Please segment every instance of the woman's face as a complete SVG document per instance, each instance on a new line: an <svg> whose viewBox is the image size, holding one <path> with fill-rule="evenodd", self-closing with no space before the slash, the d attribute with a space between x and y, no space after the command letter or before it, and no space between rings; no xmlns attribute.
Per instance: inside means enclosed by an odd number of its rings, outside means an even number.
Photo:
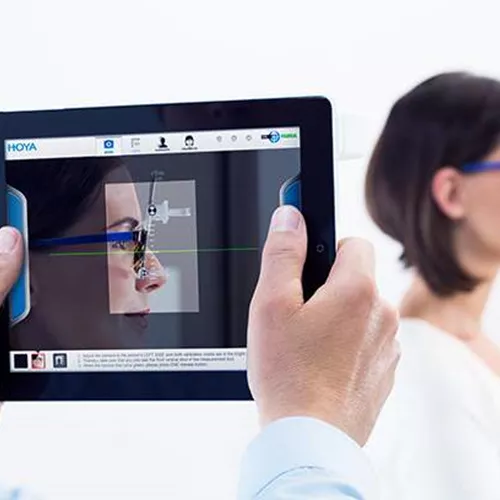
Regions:
<svg viewBox="0 0 500 500"><path fill-rule="evenodd" d="M32 361L32 367L35 369L44 369L45 367L45 358L43 354L38 354L33 356Z"/></svg>
<svg viewBox="0 0 500 500"><path fill-rule="evenodd" d="M143 267L134 266L134 242L119 242L109 243L108 260L109 290L110 310L111 314L124 314L144 316L149 313L148 300L148 295L164 285L166 279L164 270L157 258L150 251L146 251ZM136 230L142 224L142 215L135 187L131 182L106 184L106 202L107 227L109 232L124 232Z"/></svg>
<svg viewBox="0 0 500 500"><path fill-rule="evenodd" d="M445 213L457 222L456 241L459 254L463 264L475 275L485 277L496 272L500 264L500 170L493 170L474 174L449 174L458 176L455 180L447 183L445 174L439 180L439 172L434 186L438 201ZM487 161L500 162L500 147L485 159Z"/></svg>
<svg viewBox="0 0 500 500"><path fill-rule="evenodd" d="M30 253L31 311L26 320L19 324L13 332L13 342L26 349L74 349L139 348L145 345L147 329L148 296L166 284L166 279L163 267L152 253L146 251L145 267L148 272L141 278L133 270L133 250L118 242L56 248L52 253ZM107 175L95 202L80 219L64 236L99 234L104 232L129 231L142 222L142 214L134 186L126 169L120 167Z"/></svg>

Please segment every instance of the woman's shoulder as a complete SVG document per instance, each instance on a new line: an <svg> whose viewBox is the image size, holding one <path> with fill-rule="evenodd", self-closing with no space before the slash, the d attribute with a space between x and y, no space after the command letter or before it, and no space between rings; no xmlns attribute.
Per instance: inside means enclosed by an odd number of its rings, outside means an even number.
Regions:
<svg viewBox="0 0 500 500"><path fill-rule="evenodd" d="M398 337L401 347L401 359L396 372L394 388L385 405L371 437L365 448L383 481L385 494L382 498L441 498L438 490L442 487L450 488L456 478L436 478L434 472L446 461L450 463L450 471L462 474L463 467L453 458L463 456L468 457L478 453L490 462L488 470L495 469L491 474L483 467L484 477L497 477L497 461L500 450L500 381L487 372L480 359L472 354L463 343L423 321L401 319ZM423 486L415 475L416 469L432 483L435 479L434 496L419 490Z"/></svg>
<svg viewBox="0 0 500 500"><path fill-rule="evenodd" d="M500 378L496 377L486 366L464 343L425 321L416 319L402 319L397 337L401 346L401 360L397 370L394 392L396 397L400 398L405 394L412 398L413 404L420 403L427 406L433 404L442 408L450 405L455 408L457 405L474 408L476 412L487 405L489 409L493 400L497 402L496 416L500 418Z"/></svg>
<svg viewBox="0 0 500 500"><path fill-rule="evenodd" d="M397 336L401 349L401 358L396 371L394 387L383 409L377 426L379 430L375 435L394 436L398 435L395 429L413 429L416 436L427 425L434 422L452 421L457 418L470 418L488 428L500 420L500 383L487 373L480 360L473 355L464 344L445 332L422 320L402 319ZM409 435L404 439L412 439Z"/></svg>
<svg viewBox="0 0 500 500"><path fill-rule="evenodd" d="M401 346L401 359L396 374L394 388L385 405L365 449L373 464L380 480L381 496L384 500L453 498L462 500L471 496L467 492L475 492L478 498L492 498L488 491L498 491L500 440L500 404L494 404L495 394L500 397L500 382L495 385L493 377L488 378L481 369L480 360L467 351L467 347L449 335L422 321L402 319L398 336ZM470 468L470 457L474 457L476 467Z"/></svg>

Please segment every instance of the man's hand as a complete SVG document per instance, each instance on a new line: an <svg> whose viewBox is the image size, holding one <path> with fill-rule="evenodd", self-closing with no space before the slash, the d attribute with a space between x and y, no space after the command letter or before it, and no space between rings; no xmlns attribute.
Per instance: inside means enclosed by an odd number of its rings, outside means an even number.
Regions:
<svg viewBox="0 0 500 500"><path fill-rule="evenodd" d="M282 207L274 214L263 255L260 276L250 309L248 340L248 375L250 388L257 404L263 426L282 417L305 416L318 418L343 430L361 445L366 443L381 409L393 387L395 370L399 356L399 347L395 339L398 323L398 312L380 299L374 280L374 257L371 245L360 239L348 239L339 246L336 260L327 281L310 300L304 303L301 279L306 253L307 240L305 224L301 214L292 207Z"/></svg>
<svg viewBox="0 0 500 500"><path fill-rule="evenodd" d="M4 227L0 229L0 304L2 304L18 276L23 258L23 248L21 235L14 229L10 227Z"/></svg>

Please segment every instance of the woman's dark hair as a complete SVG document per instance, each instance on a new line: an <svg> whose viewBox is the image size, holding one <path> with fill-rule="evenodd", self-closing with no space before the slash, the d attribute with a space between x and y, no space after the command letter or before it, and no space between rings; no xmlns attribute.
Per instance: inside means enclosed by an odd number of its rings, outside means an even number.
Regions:
<svg viewBox="0 0 500 500"><path fill-rule="evenodd" d="M123 165L117 158L72 158L70 159L26 160L13 161L8 165L6 178L7 184L23 193L28 202L28 224L29 240L33 241L40 238L60 237L68 229L76 223L85 212L95 201L104 182L105 176L114 169Z"/></svg>
<svg viewBox="0 0 500 500"><path fill-rule="evenodd" d="M403 245L403 250L399 260L407 267L415 267L433 292L440 296L448 296L461 291L471 291L480 283L479 279L467 273L460 265L453 244L453 234L454 222L441 211L435 201L431 191L431 185L434 175L441 167L450 166L459 168L468 162L481 160L500 144L500 81L464 72L450 72L437 75L422 82L398 100L392 108L370 160L366 179L365 192L369 213L381 230Z"/></svg>

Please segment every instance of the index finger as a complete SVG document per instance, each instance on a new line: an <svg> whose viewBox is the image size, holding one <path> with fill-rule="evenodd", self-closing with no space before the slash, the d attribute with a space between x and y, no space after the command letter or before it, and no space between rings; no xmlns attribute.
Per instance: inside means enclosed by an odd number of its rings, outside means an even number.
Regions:
<svg viewBox="0 0 500 500"><path fill-rule="evenodd" d="M362 238L355 237L343 239L339 243L336 258L328 277L327 282L343 278L349 279L349 276L358 275L364 275L367 279L375 281L375 254L373 245L368 241Z"/></svg>

